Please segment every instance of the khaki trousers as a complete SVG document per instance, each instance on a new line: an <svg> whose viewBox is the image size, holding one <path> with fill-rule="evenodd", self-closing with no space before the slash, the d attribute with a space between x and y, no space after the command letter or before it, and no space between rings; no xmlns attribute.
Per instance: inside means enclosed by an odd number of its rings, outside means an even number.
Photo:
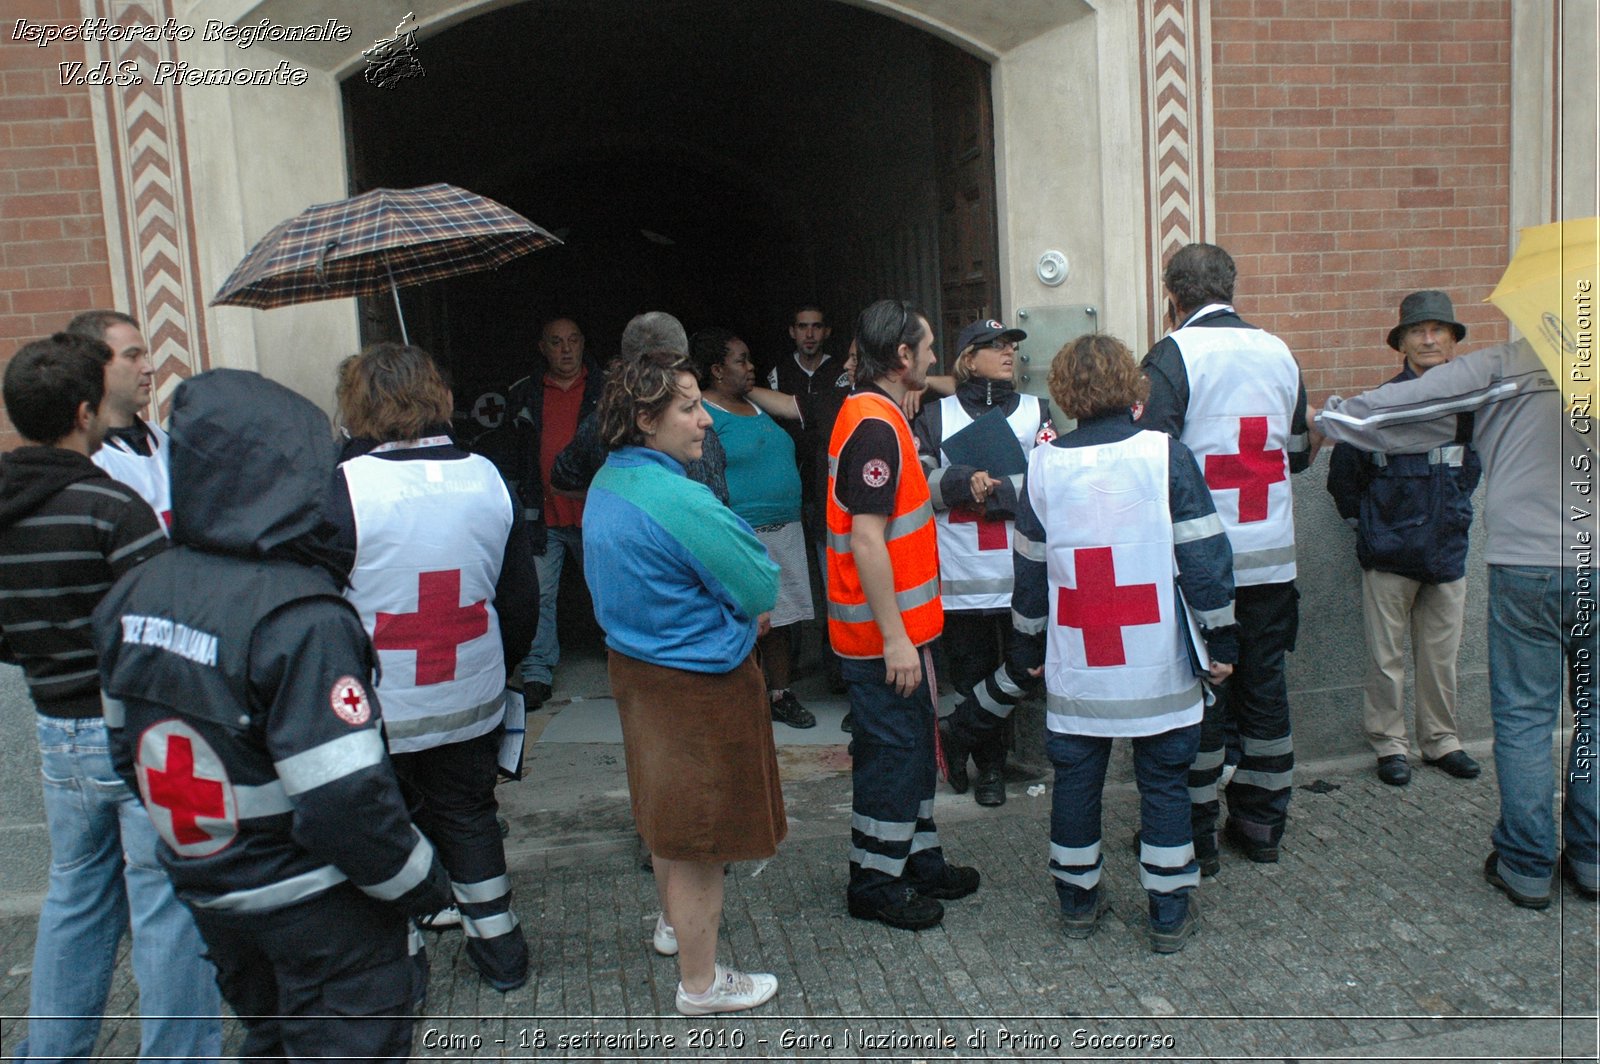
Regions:
<svg viewBox="0 0 1600 1064"><path fill-rule="evenodd" d="M1363 700L1363 721L1369 742L1378 756L1409 753L1404 710L1405 644L1409 634L1415 666L1417 742L1425 759L1436 759L1462 747L1457 735L1457 657L1462 632L1466 586L1464 578L1444 584L1427 584L1386 572L1363 571L1363 614L1369 661Z"/></svg>

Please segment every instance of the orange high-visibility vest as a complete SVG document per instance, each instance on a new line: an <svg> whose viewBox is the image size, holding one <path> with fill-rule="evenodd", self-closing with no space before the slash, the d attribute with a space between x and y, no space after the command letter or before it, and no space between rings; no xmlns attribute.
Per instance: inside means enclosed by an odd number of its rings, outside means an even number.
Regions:
<svg viewBox="0 0 1600 1064"><path fill-rule="evenodd" d="M884 654L883 638L866 598L851 547L852 516L839 505L835 488L840 452L858 425L867 419L879 419L894 429L899 449L899 475L885 537L893 572L894 593L907 635L915 646L922 646L942 634L943 622L935 525L928 486L917 457L915 441L902 411L884 395L859 391L846 398L834 426L829 445L828 493L826 498L829 636L834 651L842 657L857 659L879 658Z"/></svg>

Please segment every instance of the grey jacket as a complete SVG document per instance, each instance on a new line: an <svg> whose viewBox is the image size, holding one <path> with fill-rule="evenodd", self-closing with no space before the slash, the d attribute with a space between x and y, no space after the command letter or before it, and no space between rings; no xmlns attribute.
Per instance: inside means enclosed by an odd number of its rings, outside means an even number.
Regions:
<svg viewBox="0 0 1600 1064"><path fill-rule="evenodd" d="M1580 556L1591 564L1595 532L1594 424L1592 418L1568 417L1555 381L1526 342L1517 341L1463 354L1414 380L1391 383L1349 399L1330 398L1317 418L1317 426L1330 440L1352 444L1364 450L1394 453L1420 453L1453 441L1456 413L1476 411L1473 445L1483 460L1486 495L1483 526L1486 530L1485 559L1490 565L1579 566Z"/></svg>

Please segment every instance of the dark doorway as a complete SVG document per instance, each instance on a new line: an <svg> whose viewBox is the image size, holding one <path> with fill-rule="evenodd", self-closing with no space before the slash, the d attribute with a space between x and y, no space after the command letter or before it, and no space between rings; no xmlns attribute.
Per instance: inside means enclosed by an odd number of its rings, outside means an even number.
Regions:
<svg viewBox="0 0 1600 1064"><path fill-rule="evenodd" d="M461 406L531 371L536 325L551 314L570 314L583 326L594 357L608 359L628 318L645 309L668 309L690 329L721 323L743 334L766 364L789 351L785 327L794 302L817 299L828 309L841 352L860 306L884 295L915 299L940 323L949 309L998 311L994 272L993 169L986 65L917 28L831 0L772 3L747 0L532 0L470 19L418 44L426 76L380 90L355 75L344 84L352 191L449 181L502 201L567 241L493 271L402 292L413 340L440 355L454 371ZM364 301L364 339L395 335L388 299ZM941 248L960 239L959 258L941 270Z"/></svg>

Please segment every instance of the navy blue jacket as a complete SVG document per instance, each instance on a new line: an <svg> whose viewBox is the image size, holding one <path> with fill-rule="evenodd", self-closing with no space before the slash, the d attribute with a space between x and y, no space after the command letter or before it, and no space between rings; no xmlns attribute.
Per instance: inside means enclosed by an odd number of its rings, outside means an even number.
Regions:
<svg viewBox="0 0 1600 1064"><path fill-rule="evenodd" d="M1473 414L1458 415L1456 443L1425 454L1375 455L1343 442L1334 446L1327 485L1341 516L1356 527L1358 560L1364 569L1387 572L1430 584L1450 582L1464 577L1470 524L1473 516L1471 497L1483 472L1480 458L1471 445ZM1418 376L1408 365L1387 383L1413 380Z"/></svg>

